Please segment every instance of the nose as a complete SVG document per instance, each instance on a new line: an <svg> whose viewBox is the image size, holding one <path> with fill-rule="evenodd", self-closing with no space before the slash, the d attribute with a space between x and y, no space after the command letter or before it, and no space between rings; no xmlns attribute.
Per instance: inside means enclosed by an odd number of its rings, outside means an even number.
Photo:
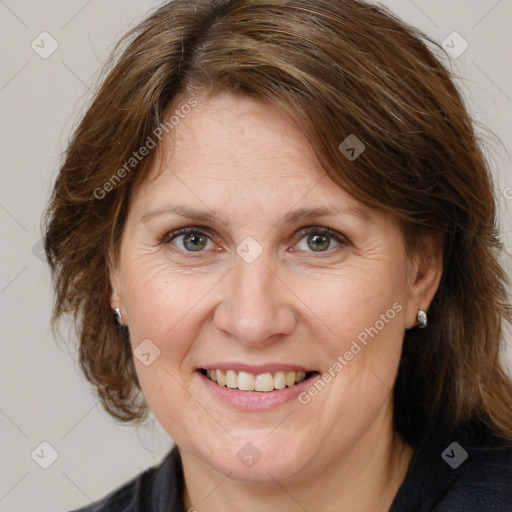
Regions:
<svg viewBox="0 0 512 512"><path fill-rule="evenodd" d="M214 324L216 328L234 337L247 346L265 346L277 340L283 335L287 335L293 332L296 324L296 317L291 298L293 294L278 277L275 272L268 267L264 259L260 257L256 262L248 263L239 258L223 284L224 288L222 292L223 299L217 307L214 314Z"/></svg>

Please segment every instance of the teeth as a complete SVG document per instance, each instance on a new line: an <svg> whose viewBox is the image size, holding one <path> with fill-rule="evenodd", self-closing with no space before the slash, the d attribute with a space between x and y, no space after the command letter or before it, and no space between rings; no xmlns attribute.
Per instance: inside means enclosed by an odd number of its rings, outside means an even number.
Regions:
<svg viewBox="0 0 512 512"><path fill-rule="evenodd" d="M241 371L239 372L238 373L238 389L240 390L247 391L251 391L255 389L255 380L254 375L251 374L246 372Z"/></svg>
<svg viewBox="0 0 512 512"><path fill-rule="evenodd" d="M274 378L274 385L275 389L282 389L286 387L286 372L282 371L279 371L275 373Z"/></svg>
<svg viewBox="0 0 512 512"><path fill-rule="evenodd" d="M216 373L216 375L217 381L219 385L224 386L226 385L226 376L225 372L219 369L218 369Z"/></svg>
<svg viewBox="0 0 512 512"><path fill-rule="evenodd" d="M237 372L236 372L232 370L227 370L226 375L225 381L228 388L232 388L233 389L238 387L238 379Z"/></svg>
<svg viewBox="0 0 512 512"><path fill-rule="evenodd" d="M262 392L271 392L274 388L274 379L271 373L263 373L265 374L260 374L256 376L255 383L255 390Z"/></svg>
<svg viewBox="0 0 512 512"><path fill-rule="evenodd" d="M303 381L306 377L306 372L292 372L278 371L273 374L269 372L256 375L243 371L237 372L233 370L227 370L216 369L212 370L206 370L207 377L214 382L232 389L236 388L243 391L271 392L275 389L279 390L286 387L290 387Z"/></svg>

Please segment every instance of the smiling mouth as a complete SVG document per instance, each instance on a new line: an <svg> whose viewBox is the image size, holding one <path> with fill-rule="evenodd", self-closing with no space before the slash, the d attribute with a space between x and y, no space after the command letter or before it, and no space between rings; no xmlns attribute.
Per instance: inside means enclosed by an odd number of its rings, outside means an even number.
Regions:
<svg viewBox="0 0 512 512"><path fill-rule="evenodd" d="M269 372L262 373L257 375L243 371L226 370L218 369L199 369L200 373L219 386L244 391L270 392L294 386L318 374L318 372L305 372L301 371L297 372L278 371L273 373Z"/></svg>

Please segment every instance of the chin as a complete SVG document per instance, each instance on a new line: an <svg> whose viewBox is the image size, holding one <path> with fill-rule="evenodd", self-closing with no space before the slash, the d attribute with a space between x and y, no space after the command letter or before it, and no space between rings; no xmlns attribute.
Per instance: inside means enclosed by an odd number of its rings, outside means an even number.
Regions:
<svg viewBox="0 0 512 512"><path fill-rule="evenodd" d="M201 459L216 470L234 480L245 482L275 483L276 480L281 481L293 480L307 469L308 456L301 447L302 443L291 443L288 435L285 440L282 436L276 435L274 439L266 438L268 433L255 432L254 436L248 435L240 436L236 439L231 439L227 442L212 442L206 451L203 447L196 451Z"/></svg>

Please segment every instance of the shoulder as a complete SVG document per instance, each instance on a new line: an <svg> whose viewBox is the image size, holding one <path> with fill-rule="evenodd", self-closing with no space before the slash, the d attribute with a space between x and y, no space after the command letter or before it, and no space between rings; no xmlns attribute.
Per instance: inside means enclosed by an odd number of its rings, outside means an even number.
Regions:
<svg viewBox="0 0 512 512"><path fill-rule="evenodd" d="M494 435L486 426L479 422L469 422L452 431L445 429L432 430L423 440L417 448L405 479L398 492L390 512L512 512L512 446Z"/></svg>
<svg viewBox="0 0 512 512"><path fill-rule="evenodd" d="M131 512L135 509L131 505L138 481L143 474L138 476L131 481L125 484L121 487L113 491L99 501L95 502L90 505L71 511L72 512Z"/></svg>
<svg viewBox="0 0 512 512"><path fill-rule="evenodd" d="M481 424L470 424L460 429L456 434L458 440L447 446L441 455L443 460L449 466L445 469L451 477L451 483L445 496L436 511L465 512L512 512L512 446L494 435L491 431ZM460 452L460 466L457 458Z"/></svg>
<svg viewBox="0 0 512 512"><path fill-rule="evenodd" d="M71 512L158 512L165 510L171 512L181 512L182 508L181 498L183 487L181 464L178 448L174 447L158 466L151 467L110 493L101 500Z"/></svg>

